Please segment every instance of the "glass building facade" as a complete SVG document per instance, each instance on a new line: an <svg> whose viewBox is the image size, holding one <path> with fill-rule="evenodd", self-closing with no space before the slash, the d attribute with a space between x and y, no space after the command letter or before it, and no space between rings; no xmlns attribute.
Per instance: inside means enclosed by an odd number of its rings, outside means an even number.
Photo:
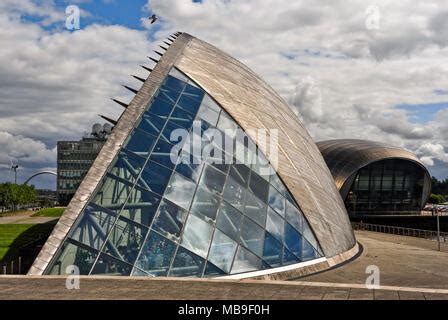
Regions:
<svg viewBox="0 0 448 320"><path fill-rule="evenodd" d="M174 67L156 95L148 105L86 206L47 268L45 274L65 274L68 266L77 265L81 274L149 276L213 277L255 271L290 265L323 257L322 250L301 210L275 171L254 143L219 105L196 84ZM197 156L195 141L200 141L200 157Z"/></svg>
<svg viewBox="0 0 448 320"><path fill-rule="evenodd" d="M88 138L84 138L79 141L59 141L57 144L57 196L59 204L65 206L69 203L97 156L105 142L107 139Z"/></svg>
<svg viewBox="0 0 448 320"><path fill-rule="evenodd" d="M419 213L422 207L422 201L425 173L421 167L413 162L399 159L385 159L387 160L378 161L364 167L357 172L350 190L345 200L346 208L351 216L374 214L377 215L383 215L406 214Z"/></svg>

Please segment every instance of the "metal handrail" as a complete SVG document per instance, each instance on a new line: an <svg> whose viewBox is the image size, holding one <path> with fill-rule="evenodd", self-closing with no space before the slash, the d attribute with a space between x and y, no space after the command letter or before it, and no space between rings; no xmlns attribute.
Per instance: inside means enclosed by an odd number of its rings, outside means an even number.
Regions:
<svg viewBox="0 0 448 320"><path fill-rule="evenodd" d="M437 240L437 231L418 229L402 227L397 226L383 225L372 224L360 222L352 222L353 229L356 230L368 231L385 233L397 235L414 237L428 239L433 240ZM440 241L448 242L448 232L440 232Z"/></svg>

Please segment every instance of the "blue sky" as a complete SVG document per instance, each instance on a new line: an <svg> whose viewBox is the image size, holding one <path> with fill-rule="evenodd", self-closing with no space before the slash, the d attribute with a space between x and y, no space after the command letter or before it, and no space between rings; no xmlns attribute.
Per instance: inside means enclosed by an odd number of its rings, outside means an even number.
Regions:
<svg viewBox="0 0 448 320"><path fill-rule="evenodd" d="M409 119L412 123L424 124L428 122L433 120L435 115L442 110L448 109L448 101L446 102L433 103L423 104L403 104L395 106L398 109L402 109L408 111Z"/></svg>

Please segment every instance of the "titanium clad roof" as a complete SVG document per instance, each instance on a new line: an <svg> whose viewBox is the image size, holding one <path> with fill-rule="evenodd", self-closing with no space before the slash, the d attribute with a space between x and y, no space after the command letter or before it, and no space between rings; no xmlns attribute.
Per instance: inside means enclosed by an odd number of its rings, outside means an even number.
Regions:
<svg viewBox="0 0 448 320"><path fill-rule="evenodd" d="M278 129L278 164L277 172L301 208L315 234L326 257L333 257L343 253L354 247L356 243L353 231L343 202L336 187L332 176L317 146L298 118L278 94L252 71L241 63L214 47L187 34L183 33L177 37L156 65L136 95L121 116L118 122L58 223L29 271L30 275L42 274L85 206L133 128L133 124L141 116L173 66L179 69L196 82L228 112L257 144L271 162L276 163L269 151L270 146L264 144L251 129L266 129L272 137Z"/></svg>
<svg viewBox="0 0 448 320"><path fill-rule="evenodd" d="M352 139L343 139L339 140L331 140L318 142L317 145L323 156L334 178L336 186L340 190L349 177L363 167L374 162L387 159L402 159L411 161L422 167L425 172L426 178L430 177L426 168L416 155L404 149L392 146L385 143Z"/></svg>
<svg viewBox="0 0 448 320"><path fill-rule="evenodd" d="M284 100L268 85L246 66L213 46L184 33L180 38L190 40L174 65L196 82L222 106L238 123L245 130L251 129L264 128L271 134L272 130L278 130L279 151L278 156L278 173L301 207L317 237L326 256L331 257L351 249L355 244L355 239L345 207L326 164L315 143L303 125ZM248 130L248 134L258 144L268 159L272 160L269 154L269 146L263 144L254 133Z"/></svg>

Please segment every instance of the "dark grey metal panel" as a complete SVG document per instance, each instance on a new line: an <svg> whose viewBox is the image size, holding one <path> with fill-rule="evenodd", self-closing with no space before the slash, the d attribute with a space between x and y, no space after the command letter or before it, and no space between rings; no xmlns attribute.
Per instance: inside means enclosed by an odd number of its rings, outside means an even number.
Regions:
<svg viewBox="0 0 448 320"><path fill-rule="evenodd" d="M360 169L374 162L387 159L401 159L410 161L415 163L423 169L425 173L425 180L423 194L423 199L422 203L426 203L430 193L431 179L429 172L425 166L416 155L411 152L404 149L379 142L351 139L342 139L338 140L330 140L318 142L317 145L325 160L333 176L337 188L342 191L349 189L346 185L350 183L350 177ZM344 191L343 197L347 195Z"/></svg>

